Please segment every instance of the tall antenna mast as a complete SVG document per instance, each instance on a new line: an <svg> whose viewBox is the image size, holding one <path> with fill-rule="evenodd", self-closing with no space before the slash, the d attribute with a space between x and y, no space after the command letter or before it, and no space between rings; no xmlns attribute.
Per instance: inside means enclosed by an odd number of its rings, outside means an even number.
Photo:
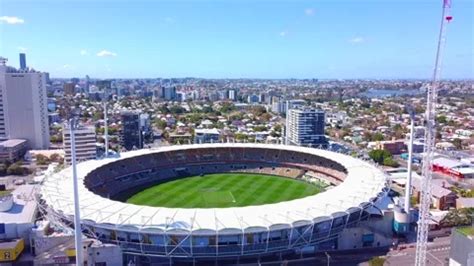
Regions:
<svg viewBox="0 0 474 266"><path fill-rule="evenodd" d="M415 265L420 266L426 265L427 244L430 214L431 194L432 164L434 153L435 139L436 131L435 122L437 95L437 90L439 86L440 80L443 50L445 45L446 37L446 25L452 20L452 16L450 16L451 0L443 0L443 5L441 23L439 36L434 70L432 82L427 88L427 102L425 118L426 122L425 141L423 162L422 169L422 180L419 221L418 221Z"/></svg>

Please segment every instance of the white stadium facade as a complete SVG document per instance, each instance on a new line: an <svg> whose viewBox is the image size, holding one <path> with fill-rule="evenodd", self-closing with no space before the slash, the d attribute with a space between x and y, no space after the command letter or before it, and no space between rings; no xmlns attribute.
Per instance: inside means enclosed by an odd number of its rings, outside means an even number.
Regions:
<svg viewBox="0 0 474 266"><path fill-rule="evenodd" d="M388 189L384 172L370 163L345 155L325 150L285 145L229 143L217 144L179 145L121 153L119 157L88 161L78 164L80 208L83 231L106 243L113 243L120 246L125 255L171 260L236 258L248 258L288 252L309 247L315 250L333 249L337 239L344 230L357 227L369 218L377 202L386 195ZM223 172L242 172L263 173L294 178L301 177L301 173L310 173L331 183L334 187L315 195L289 201L257 206L222 208L171 208L142 206L125 203L125 199L137 192L154 185L188 176ZM41 189L41 196L44 203L55 216L65 221L73 221L74 204L71 168L67 168L46 178Z"/></svg>

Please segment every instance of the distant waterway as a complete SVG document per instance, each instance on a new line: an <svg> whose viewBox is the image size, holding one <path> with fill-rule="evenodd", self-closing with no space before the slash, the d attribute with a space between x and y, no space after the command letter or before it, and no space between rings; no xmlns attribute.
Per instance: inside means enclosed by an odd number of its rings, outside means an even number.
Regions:
<svg viewBox="0 0 474 266"><path fill-rule="evenodd" d="M372 98L383 98L401 96L410 96L419 95L423 93L423 90L417 89L370 89L360 95L365 97Z"/></svg>

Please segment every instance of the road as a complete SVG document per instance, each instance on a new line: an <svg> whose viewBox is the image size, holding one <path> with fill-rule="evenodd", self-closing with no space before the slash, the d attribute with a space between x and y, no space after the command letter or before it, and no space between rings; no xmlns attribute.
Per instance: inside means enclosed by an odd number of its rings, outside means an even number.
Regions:
<svg viewBox="0 0 474 266"><path fill-rule="evenodd" d="M450 237L440 237L442 238L437 238L432 242L428 243L427 256L427 265L448 265L450 248ZM386 265L412 265L414 264L416 252L414 244L413 244L402 250L397 250L391 251L387 254L386 259Z"/></svg>

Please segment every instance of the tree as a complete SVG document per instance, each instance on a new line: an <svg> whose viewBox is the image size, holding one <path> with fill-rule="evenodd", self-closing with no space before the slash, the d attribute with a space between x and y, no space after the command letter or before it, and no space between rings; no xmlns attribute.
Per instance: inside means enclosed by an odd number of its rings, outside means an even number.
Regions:
<svg viewBox="0 0 474 266"><path fill-rule="evenodd" d="M234 104L230 102L224 102L219 110L222 113L227 113L233 111L235 108Z"/></svg>
<svg viewBox="0 0 474 266"><path fill-rule="evenodd" d="M274 126L273 130L277 132L281 132L282 128L283 127L279 124L278 124Z"/></svg>
<svg viewBox="0 0 474 266"><path fill-rule="evenodd" d="M399 165L399 163L391 157L385 157L383 161L383 165L393 167L398 167Z"/></svg>
<svg viewBox="0 0 474 266"><path fill-rule="evenodd" d="M385 259L381 257L373 257L373 258L368 261L370 262L368 262L370 266L383 266L385 261Z"/></svg>
<svg viewBox="0 0 474 266"><path fill-rule="evenodd" d="M261 132L266 130L267 129L266 126L262 125L258 125L256 126L252 129L256 132Z"/></svg>
<svg viewBox="0 0 474 266"><path fill-rule="evenodd" d="M162 130L164 130L167 126L167 122L163 120L158 120L156 123L157 127Z"/></svg>
<svg viewBox="0 0 474 266"><path fill-rule="evenodd" d="M443 227L449 227L463 225L470 225L472 222L472 216L474 213L474 208L465 208L461 209L458 209L450 210L448 214L440 221L440 225Z"/></svg>
<svg viewBox="0 0 474 266"><path fill-rule="evenodd" d="M46 165L50 163L50 161L48 157L44 155L40 154L37 154L36 157L36 163L39 165Z"/></svg>
<svg viewBox="0 0 474 266"><path fill-rule="evenodd" d="M248 138L248 136L244 134L238 133L236 134L235 135L235 139L239 140L240 141L247 140Z"/></svg>
<svg viewBox="0 0 474 266"><path fill-rule="evenodd" d="M202 118L200 114L195 113L191 113L193 114L188 115L187 120L188 118L188 121L195 124L201 121Z"/></svg>
<svg viewBox="0 0 474 266"><path fill-rule="evenodd" d="M372 140L375 141L383 141L384 139L384 135L382 133L378 132L373 135L372 136Z"/></svg>
<svg viewBox="0 0 474 266"><path fill-rule="evenodd" d="M440 124L448 122L447 121L447 117L444 115L440 115L436 117L436 122Z"/></svg>
<svg viewBox="0 0 474 266"><path fill-rule="evenodd" d="M50 137L50 141L53 143L59 143L63 141L62 135L53 135Z"/></svg>
<svg viewBox="0 0 474 266"><path fill-rule="evenodd" d="M172 105L170 109L169 107L169 111L173 114L181 114L185 112L185 109L180 106L176 105L173 105L173 107Z"/></svg>
<svg viewBox="0 0 474 266"><path fill-rule="evenodd" d="M210 106L205 106L202 108L202 112L207 113L211 113L213 112L213 108Z"/></svg>
<svg viewBox="0 0 474 266"><path fill-rule="evenodd" d="M17 163L10 165L7 170L7 174L10 175L24 175L29 173L28 169L22 166L21 163L22 162L17 162Z"/></svg>
<svg viewBox="0 0 474 266"><path fill-rule="evenodd" d="M266 111L265 107L261 106L255 106L253 107L252 107L250 111L251 111L251 112L254 116L255 117L259 117L263 114L267 112Z"/></svg>
<svg viewBox="0 0 474 266"><path fill-rule="evenodd" d="M50 157L50 160L54 162L60 162L62 161L62 157L57 153L53 153Z"/></svg>
<svg viewBox="0 0 474 266"><path fill-rule="evenodd" d="M93 120L96 121L102 119L104 116L103 112L98 111L94 113L93 116Z"/></svg>
<svg viewBox="0 0 474 266"><path fill-rule="evenodd" d="M369 157L373 160L379 164L384 164L385 159L388 158L392 158L392 156L390 152L386 150L385 150L376 149L369 152Z"/></svg>
<svg viewBox="0 0 474 266"><path fill-rule="evenodd" d="M452 143L456 148L457 149L461 150L462 148L462 140L458 138L457 138L455 139L454 139Z"/></svg>
<svg viewBox="0 0 474 266"><path fill-rule="evenodd" d="M266 122L270 120L272 117L272 115L270 113L266 112L267 113L263 113L259 118L261 120Z"/></svg>
<svg viewBox="0 0 474 266"><path fill-rule="evenodd" d="M8 165L4 163L0 164L0 175L2 175L2 176L7 174Z"/></svg>

